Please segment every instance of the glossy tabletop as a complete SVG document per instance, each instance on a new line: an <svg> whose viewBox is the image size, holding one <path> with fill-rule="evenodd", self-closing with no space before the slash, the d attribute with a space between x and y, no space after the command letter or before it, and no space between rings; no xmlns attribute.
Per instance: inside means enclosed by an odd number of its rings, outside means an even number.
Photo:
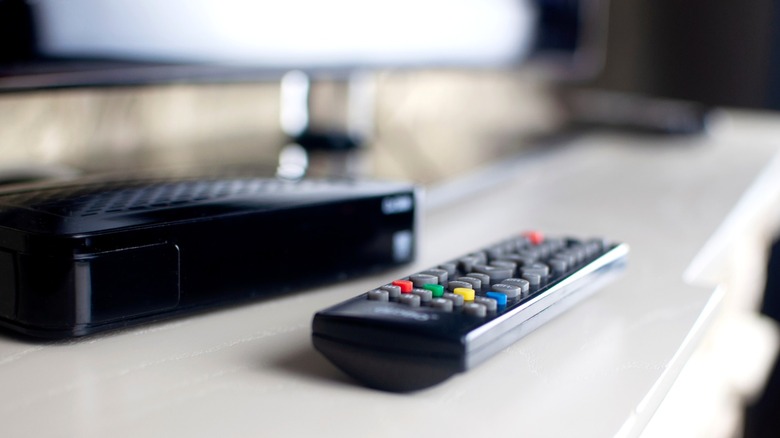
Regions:
<svg viewBox="0 0 780 438"><path fill-rule="evenodd" d="M723 242L740 237L735 223L750 223L752 213L777 200L780 172L775 133L780 131L748 120L729 124L708 136L674 139L596 133L535 151L428 191L428 206L422 215L419 258L415 264L399 270L267 300L74 341L34 343L7 336L0 337L0 419L4 436L393 436L633 436L640 433L702 335L723 294L717 284L705 282L705 271L716 261ZM311 348L310 325L313 312L389 281L528 229L581 236L603 236L630 244L629 267L621 278L475 369L425 391L396 395L363 388L346 377Z"/></svg>

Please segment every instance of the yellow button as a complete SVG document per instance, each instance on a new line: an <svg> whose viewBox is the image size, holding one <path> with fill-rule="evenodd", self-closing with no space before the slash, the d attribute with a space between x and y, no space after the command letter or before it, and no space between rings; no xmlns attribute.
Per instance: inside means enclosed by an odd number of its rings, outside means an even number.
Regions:
<svg viewBox="0 0 780 438"><path fill-rule="evenodd" d="M473 301L475 296L475 292L474 289L466 288L455 288L452 293L463 296L464 301Z"/></svg>

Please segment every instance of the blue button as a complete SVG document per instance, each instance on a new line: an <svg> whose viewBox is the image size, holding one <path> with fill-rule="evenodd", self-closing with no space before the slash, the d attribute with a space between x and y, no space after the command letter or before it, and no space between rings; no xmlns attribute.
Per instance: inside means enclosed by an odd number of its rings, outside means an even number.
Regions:
<svg viewBox="0 0 780 438"><path fill-rule="evenodd" d="M507 301L507 295L503 293L490 291L492 292L487 292L485 295L490 298L492 298L496 300L498 305L501 306L506 305Z"/></svg>

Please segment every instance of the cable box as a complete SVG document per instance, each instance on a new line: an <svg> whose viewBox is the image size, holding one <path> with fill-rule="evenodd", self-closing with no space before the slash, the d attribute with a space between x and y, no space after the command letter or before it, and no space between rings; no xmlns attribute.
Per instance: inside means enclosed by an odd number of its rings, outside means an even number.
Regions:
<svg viewBox="0 0 780 438"><path fill-rule="evenodd" d="M0 325L26 335L53 338L79 336L250 299L270 296L353 276L374 272L412 261L415 254L415 220L417 204L414 187L408 184L346 180L311 180L293 181L259 178L200 178L190 179L83 180L23 186L0 191Z"/></svg>

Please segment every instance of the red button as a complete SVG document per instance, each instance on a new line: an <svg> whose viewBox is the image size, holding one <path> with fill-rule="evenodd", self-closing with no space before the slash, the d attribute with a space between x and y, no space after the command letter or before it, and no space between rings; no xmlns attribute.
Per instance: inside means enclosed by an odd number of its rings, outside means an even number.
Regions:
<svg viewBox="0 0 780 438"><path fill-rule="evenodd" d="M413 285L412 281L406 280L397 280L392 282L392 284L401 288L401 293L411 293L412 289L413 289Z"/></svg>
<svg viewBox="0 0 780 438"><path fill-rule="evenodd" d="M523 236L528 238L533 245L537 245L541 244L544 240L544 237L542 233L537 231L529 231L524 233L523 232Z"/></svg>

